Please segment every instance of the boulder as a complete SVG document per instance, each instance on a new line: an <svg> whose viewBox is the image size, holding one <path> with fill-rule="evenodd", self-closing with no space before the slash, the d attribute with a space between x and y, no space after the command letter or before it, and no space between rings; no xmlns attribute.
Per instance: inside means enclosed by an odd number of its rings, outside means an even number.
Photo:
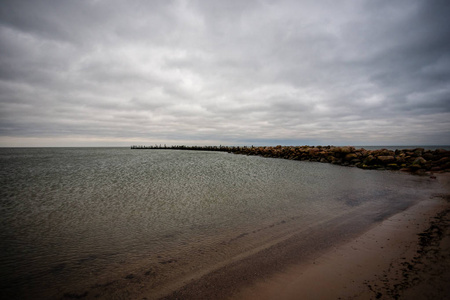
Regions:
<svg viewBox="0 0 450 300"><path fill-rule="evenodd" d="M389 156L378 156L377 159L382 162L380 163L386 164L395 162L395 157L393 156L387 155Z"/></svg>
<svg viewBox="0 0 450 300"><path fill-rule="evenodd" d="M401 164L405 163L405 157L400 155L401 156L397 156L396 155L395 160L397 164Z"/></svg>
<svg viewBox="0 0 450 300"><path fill-rule="evenodd" d="M431 152L428 152L424 153L422 157L426 160L428 161L433 160L434 156Z"/></svg>
<svg viewBox="0 0 450 300"><path fill-rule="evenodd" d="M374 150L374 152L373 152L375 156L391 156L395 155L395 152L387 149L381 149L379 150Z"/></svg>
<svg viewBox="0 0 450 300"><path fill-rule="evenodd" d="M337 147L335 150L335 152L347 154L352 152L353 150L354 152L354 147L351 147L346 146L342 147Z"/></svg>
<svg viewBox="0 0 450 300"><path fill-rule="evenodd" d="M436 162L439 164L444 164L449 161L450 161L450 158L448 157L443 157Z"/></svg>
<svg viewBox="0 0 450 300"><path fill-rule="evenodd" d="M427 161L422 157L418 157L413 161L412 165L416 165L420 166L425 165Z"/></svg>
<svg viewBox="0 0 450 300"><path fill-rule="evenodd" d="M310 148L309 151L309 155L313 157L318 155L318 154L320 151L320 149L316 148Z"/></svg>
<svg viewBox="0 0 450 300"><path fill-rule="evenodd" d="M354 159L349 162L353 165L356 165L360 163L361 162L360 159Z"/></svg>
<svg viewBox="0 0 450 300"><path fill-rule="evenodd" d="M374 161L376 160L374 156L372 155L370 155L366 157L363 162L364 165L370 165L376 162Z"/></svg>
<svg viewBox="0 0 450 300"><path fill-rule="evenodd" d="M358 156L354 153L350 153L345 156L345 160L350 161L354 159L357 159Z"/></svg>
<svg viewBox="0 0 450 300"><path fill-rule="evenodd" d="M358 152L360 156L367 157L365 156L369 155L369 152L368 151L364 149L360 149Z"/></svg>

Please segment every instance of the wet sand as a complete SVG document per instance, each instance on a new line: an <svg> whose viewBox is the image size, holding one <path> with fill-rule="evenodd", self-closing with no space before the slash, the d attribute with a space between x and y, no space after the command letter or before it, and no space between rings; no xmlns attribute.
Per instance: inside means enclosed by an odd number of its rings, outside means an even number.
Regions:
<svg viewBox="0 0 450 300"><path fill-rule="evenodd" d="M379 225L349 243L337 247L315 259L302 265L292 266L287 270L253 285L234 295L231 299L421 299L450 299L450 239L448 227L450 223L449 204L436 199L419 204L403 212L384 221Z"/></svg>
<svg viewBox="0 0 450 300"><path fill-rule="evenodd" d="M308 237L297 240L295 236L276 244L250 256L236 261L192 281L168 295L164 299L323 299L448 299L450 292L450 234L450 194L438 194L388 218L374 226L365 229L364 219L370 224L377 217L365 211L357 220L347 220L345 215L340 221L333 220L333 228L323 230L327 223L311 231ZM450 192L450 174L444 174L437 178ZM351 228L352 224L359 224L359 228Z"/></svg>
<svg viewBox="0 0 450 300"><path fill-rule="evenodd" d="M232 299L450 299L450 221L450 195L446 195L437 195L385 220L380 224L350 242L336 247L315 259L300 265L292 266L287 270L259 282L233 296ZM450 173L437 177L450 191Z"/></svg>

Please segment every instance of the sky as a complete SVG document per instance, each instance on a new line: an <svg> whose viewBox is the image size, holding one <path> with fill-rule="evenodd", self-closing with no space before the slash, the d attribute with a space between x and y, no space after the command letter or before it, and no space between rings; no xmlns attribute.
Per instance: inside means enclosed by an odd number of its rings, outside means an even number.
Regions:
<svg viewBox="0 0 450 300"><path fill-rule="evenodd" d="M449 0L346 0L248 1L236 0L174 1L62 0L48 1L0 0L0 147L57 146L119 146L163 144L174 145L450 145L450 4Z"/></svg>

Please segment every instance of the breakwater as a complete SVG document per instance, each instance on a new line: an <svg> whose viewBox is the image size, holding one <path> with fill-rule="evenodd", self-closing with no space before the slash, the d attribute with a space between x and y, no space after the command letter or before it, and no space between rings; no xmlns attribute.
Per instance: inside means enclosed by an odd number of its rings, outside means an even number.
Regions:
<svg viewBox="0 0 450 300"><path fill-rule="evenodd" d="M213 151L222 151L236 154L253 155L276 158L337 164L337 165L358 167L364 169L397 170L418 174L422 174L428 172L450 172L450 152L444 149L426 150L423 148L391 150L385 149L371 150L367 150L363 148L358 149L350 146L339 147L333 146L279 146L272 147L222 146L169 146L159 146L131 146L131 149L161 149L184 150Z"/></svg>

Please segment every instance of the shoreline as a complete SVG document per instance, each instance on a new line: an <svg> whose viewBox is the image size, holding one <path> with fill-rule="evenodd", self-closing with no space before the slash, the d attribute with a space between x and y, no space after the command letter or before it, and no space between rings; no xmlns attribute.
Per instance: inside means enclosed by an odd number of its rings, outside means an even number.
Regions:
<svg viewBox="0 0 450 300"><path fill-rule="evenodd" d="M252 256L229 264L187 284L161 299L236 299L240 300L275 299L400 299L424 299L414 295L433 295L433 299L443 299L450 290L446 289L447 278L450 279L450 239L449 235L450 213L450 176L441 173L437 178L446 189L446 193L422 201L382 221L359 233L346 233L348 237L332 239L343 232L335 228L325 236L317 236L313 233L310 241L296 242L292 239L279 243ZM314 240L329 238L330 245L324 248L320 247L314 251L314 247L303 252L302 247ZM441 228L441 236L434 236L433 228ZM421 244L421 238L427 240L430 245Z"/></svg>
<svg viewBox="0 0 450 300"><path fill-rule="evenodd" d="M389 200L358 206L346 212L304 227L294 228L288 233L287 228L291 226L291 222L279 222L268 227L286 233L276 238L264 230L255 235L256 239L249 243L250 235L241 234L230 239L237 244L231 248L222 244L209 248L198 244L192 253L159 253L156 260L143 260L127 267L121 278L107 275L90 283L90 287L82 286L73 288L63 295L64 299L235 299L241 300L266 299L343 299L398 299L385 296L399 292L399 283L408 285L407 280L400 275L405 274L411 278L420 277L422 261L415 261L420 233L426 235L433 219L444 208L450 211L450 174L438 174L436 179L426 179L436 185L433 194L409 202ZM380 256L385 260L377 261L372 258ZM389 211L386 211L385 203L389 203ZM326 290L330 293L316 296ZM443 216L442 221L447 220L450 216ZM447 250L446 263L450 261ZM434 253L443 254L433 249ZM433 253L427 250L423 253Z"/></svg>
<svg viewBox="0 0 450 300"><path fill-rule="evenodd" d="M314 260L300 265L292 266L286 270L254 284L230 298L246 300L261 299L372 299L444 299L450 295L450 240L450 194L443 194L430 199L424 200L402 212L390 217L355 239L331 250ZM450 176L446 175L437 177L450 191Z"/></svg>

